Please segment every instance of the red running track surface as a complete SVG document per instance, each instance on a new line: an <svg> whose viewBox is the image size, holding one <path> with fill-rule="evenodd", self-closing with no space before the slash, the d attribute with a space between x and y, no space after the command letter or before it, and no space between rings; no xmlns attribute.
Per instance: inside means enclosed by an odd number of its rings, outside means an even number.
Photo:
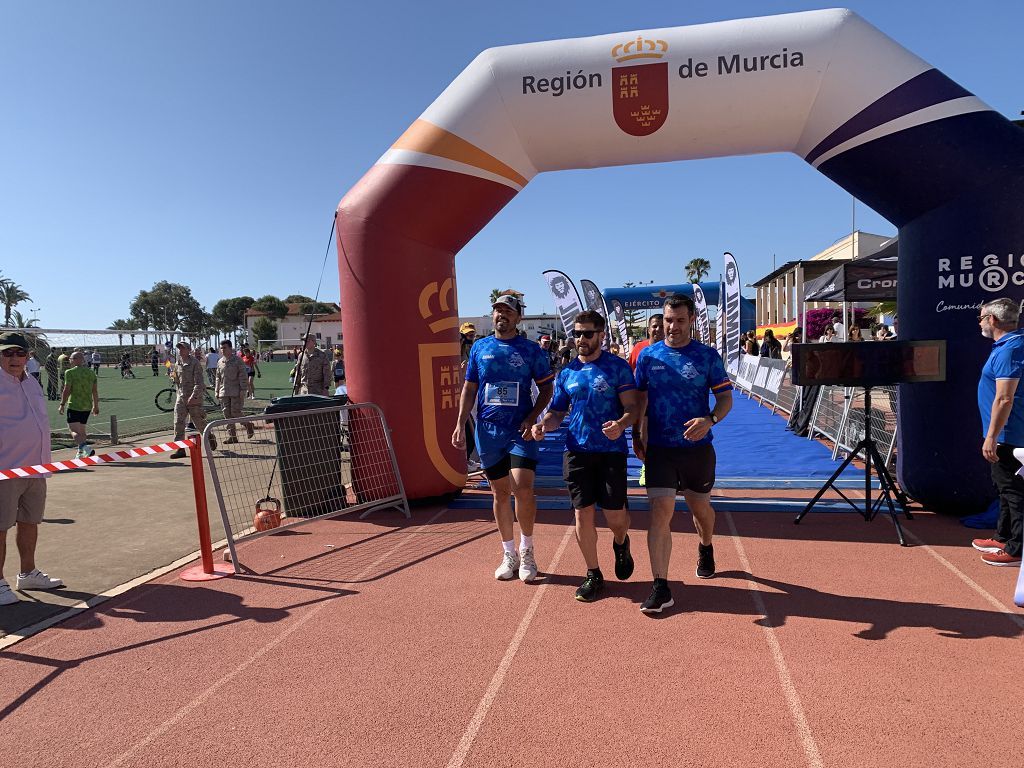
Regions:
<svg viewBox="0 0 1024 768"><path fill-rule="evenodd" d="M702 583L694 578L696 540L689 520L677 515L671 576L677 607L660 618L643 617L637 606L649 590L643 514L634 515L637 574L628 584L613 580L609 533L602 531L601 553L608 586L601 601L585 606L572 598L584 569L566 513L541 513L535 542L545 578L532 585L494 582L500 544L485 511L419 510L411 522L326 520L240 547L243 562L257 574L199 585L162 577L0 653L0 765L7 766L424 766L909 766L1010 766L1020 762L1014 748L997 736L1018 717L1024 615L1011 604L1016 570L985 567L966 543L972 534L951 520L920 513L906 527L923 545L900 549L884 519L868 524L854 515L816 514L797 527L782 514L719 514L716 540L719 577Z"/></svg>

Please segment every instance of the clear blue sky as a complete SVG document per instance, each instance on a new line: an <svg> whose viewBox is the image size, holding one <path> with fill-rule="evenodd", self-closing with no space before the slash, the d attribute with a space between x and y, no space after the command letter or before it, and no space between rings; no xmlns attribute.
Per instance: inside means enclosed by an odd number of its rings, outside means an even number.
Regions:
<svg viewBox="0 0 1024 768"><path fill-rule="evenodd" d="M0 148L0 273L24 286L35 302L18 308L48 328L101 328L124 316L135 293L162 279L188 284L207 310L223 296L314 293L334 210L340 198L481 49L492 46L831 7L811 2L505 2L178 2L5 0L0 6ZM681 281L685 262L700 255L719 268L722 250L736 253L746 283L770 271L773 262L810 256L850 231L851 197L792 155L771 155L539 175L457 258L461 314L483 314L491 287L525 290L530 313L552 307L540 273L551 266L608 287L628 280ZM1010 118L1024 110L1020 57L1024 2L1008 0L909 2L866 0L846 5ZM858 204L858 229L894 235L890 223ZM337 263L333 246L321 297L338 299ZM642 186L642 196L616 194Z"/></svg>

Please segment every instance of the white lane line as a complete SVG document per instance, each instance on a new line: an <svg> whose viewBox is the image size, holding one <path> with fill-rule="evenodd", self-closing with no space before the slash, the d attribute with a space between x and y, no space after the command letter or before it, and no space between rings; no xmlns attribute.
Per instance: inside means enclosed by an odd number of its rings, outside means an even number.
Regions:
<svg viewBox="0 0 1024 768"><path fill-rule="evenodd" d="M491 681L446 768L461 768L487 715L503 684L504 680L530 625L547 587L550 583L546 582L538 587ZM548 571L556 569L574 530L574 526L569 526L565 533L550 565Z"/></svg>
<svg viewBox="0 0 1024 768"><path fill-rule="evenodd" d="M1024 629L1024 619L1013 610L1000 601L931 547L910 531L904 527L905 536L916 545L921 547L960 579L964 583L997 610L1003 613L1019 628Z"/></svg>
<svg viewBox="0 0 1024 768"><path fill-rule="evenodd" d="M328 600L315 606L307 613L281 632L278 636L257 650L233 670L220 678L147 735L112 761L106 764L106 768L117 768L141 749L149 745L176 725L204 703L221 688L286 640L289 636L307 623L329 604ZM406 534L397 544L366 567L355 577L357 581L367 576L376 567L412 539L416 533L433 523L448 510L444 508L432 517L424 524Z"/></svg>
<svg viewBox="0 0 1024 768"><path fill-rule="evenodd" d="M765 618L764 632L780 681L784 694L809 766L813 768L823 768L824 764L817 744L810 729L800 697L787 666L781 647L770 619L761 593L762 587L755 582L747 580L747 587L751 594L757 612ZM752 574L752 570L737 530L731 513L725 512L731 535L744 571Z"/></svg>

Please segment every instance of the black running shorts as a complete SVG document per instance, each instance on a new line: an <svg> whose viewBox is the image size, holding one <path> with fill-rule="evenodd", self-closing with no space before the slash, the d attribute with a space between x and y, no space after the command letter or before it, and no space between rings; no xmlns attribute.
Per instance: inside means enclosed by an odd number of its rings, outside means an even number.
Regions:
<svg viewBox="0 0 1024 768"><path fill-rule="evenodd" d="M81 411L68 409L66 412L66 419L67 423L72 424L72 423L87 424L91 411L87 410Z"/></svg>
<svg viewBox="0 0 1024 768"><path fill-rule="evenodd" d="M650 445L647 449L645 461L645 481L648 491L656 489L672 489L676 494L685 491L709 495L715 483L716 453L712 444L703 444L691 447L669 448Z"/></svg>
<svg viewBox="0 0 1024 768"><path fill-rule="evenodd" d="M499 480L508 476L511 469L524 469L535 472L538 464L537 460L511 453L504 455L502 459L489 467L484 468L485 477L490 481Z"/></svg>
<svg viewBox="0 0 1024 768"><path fill-rule="evenodd" d="M625 508L627 492L626 463L626 454L619 452L605 452L591 453L567 451L563 459L563 476L568 486L572 504L575 509L582 509L596 504L603 509L620 510Z"/></svg>

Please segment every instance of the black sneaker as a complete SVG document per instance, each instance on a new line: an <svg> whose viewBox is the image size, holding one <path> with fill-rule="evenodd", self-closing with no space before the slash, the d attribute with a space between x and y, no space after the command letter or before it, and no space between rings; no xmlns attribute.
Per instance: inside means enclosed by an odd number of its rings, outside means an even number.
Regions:
<svg viewBox="0 0 1024 768"><path fill-rule="evenodd" d="M576 599L582 602L591 602L595 600L603 587L604 579L599 569L588 570L586 578L577 590L575 594Z"/></svg>
<svg viewBox="0 0 1024 768"><path fill-rule="evenodd" d="M698 561L696 569L696 577L703 579L709 579L714 577L716 572L714 557L714 552L712 543L708 545L698 544Z"/></svg>
<svg viewBox="0 0 1024 768"><path fill-rule="evenodd" d="M628 534L621 545L617 544L613 541L613 548L615 559L615 574L617 579L622 580L627 580L632 574L634 570L634 562L630 552L630 543Z"/></svg>
<svg viewBox="0 0 1024 768"><path fill-rule="evenodd" d="M641 604L641 611L645 613L652 614L660 613L665 609L675 605L666 579L655 579L653 589L651 595Z"/></svg>

